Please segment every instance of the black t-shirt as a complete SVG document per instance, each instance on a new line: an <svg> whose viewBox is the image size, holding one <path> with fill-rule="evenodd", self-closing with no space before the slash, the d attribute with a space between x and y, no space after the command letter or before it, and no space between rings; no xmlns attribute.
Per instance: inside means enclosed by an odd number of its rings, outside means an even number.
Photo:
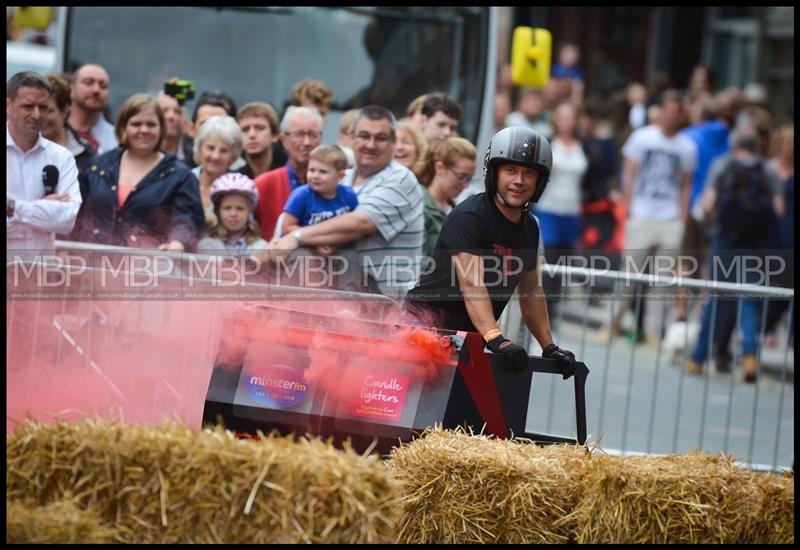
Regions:
<svg viewBox="0 0 800 550"><path fill-rule="evenodd" d="M255 179L253 173L253 172L250 166L246 161L245 164L235 172L242 174L252 179Z"/></svg>
<svg viewBox="0 0 800 550"><path fill-rule="evenodd" d="M485 192L468 198L453 209L444 222L434 250L431 271L422 275L416 287L409 291L405 299L413 305L427 307L440 317L437 322L443 323L439 328L452 330L477 331L469 317L459 285L456 267L452 260L452 253L465 252L483 257L484 267L484 283L491 299L495 320L499 317L517 286L522 272L536 269L539 244L539 229L536 221L530 214L524 213L519 223L512 223L504 216Z"/></svg>

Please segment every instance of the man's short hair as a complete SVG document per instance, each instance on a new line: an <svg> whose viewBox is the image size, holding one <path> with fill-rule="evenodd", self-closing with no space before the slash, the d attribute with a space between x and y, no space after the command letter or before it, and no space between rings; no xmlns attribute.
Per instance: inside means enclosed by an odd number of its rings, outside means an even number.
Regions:
<svg viewBox="0 0 800 550"><path fill-rule="evenodd" d="M661 96L660 103L661 106L664 107L671 102L677 102L683 108L683 95L677 89L669 88L664 91Z"/></svg>
<svg viewBox="0 0 800 550"><path fill-rule="evenodd" d="M297 116L301 116L314 118L318 126L320 131L322 131L323 125L323 120L321 115L317 109L312 107L294 106L289 106L286 111L280 125L280 132L285 133L288 131L290 119Z"/></svg>
<svg viewBox="0 0 800 550"><path fill-rule="evenodd" d="M261 117L267 119L273 135L277 135L279 132L279 124L280 124L278 115L274 108L266 102L255 101L247 103L240 108L236 117L240 123L243 118L252 117Z"/></svg>
<svg viewBox="0 0 800 550"><path fill-rule="evenodd" d="M348 167L348 160L346 154L338 145L334 144L332 145L320 145L311 151L310 155L310 159L316 160L324 163L333 166L337 172L344 170Z"/></svg>
<svg viewBox="0 0 800 550"><path fill-rule="evenodd" d="M14 74L7 82L7 99L14 100L17 96L20 88L27 87L37 88L46 90L50 96L53 94L53 88L49 81L43 76L38 73L31 71L25 71Z"/></svg>
<svg viewBox="0 0 800 550"><path fill-rule="evenodd" d="M303 98L309 99L314 104L329 107L333 104L333 94L329 87L322 81L306 78L295 84L292 90L292 101L295 106L300 106Z"/></svg>
<svg viewBox="0 0 800 550"><path fill-rule="evenodd" d="M703 96L696 100L692 107L693 110L699 115L700 119L707 121L716 119L719 107L716 99L709 96Z"/></svg>
<svg viewBox="0 0 800 550"><path fill-rule="evenodd" d="M754 153L759 152L760 142L760 136L756 128L750 124L744 124L734 129L731 135L731 144L735 147Z"/></svg>
<svg viewBox="0 0 800 550"><path fill-rule="evenodd" d="M63 113L71 104L71 89L69 81L60 75L53 73L46 75L47 80L49 81L53 89L51 96L59 110Z"/></svg>
<svg viewBox="0 0 800 550"><path fill-rule="evenodd" d="M234 100L227 95L220 91L206 91L201 94L196 103L192 115L192 120L193 124L197 121L197 117L200 107L207 105L217 106L223 108L229 116L236 118L236 106Z"/></svg>
<svg viewBox="0 0 800 550"><path fill-rule="evenodd" d="M421 113L427 117L433 117L435 113L440 111L449 117L460 121L462 114L462 109L459 103L451 96L445 93L429 93L422 106Z"/></svg>
<svg viewBox="0 0 800 550"><path fill-rule="evenodd" d="M393 113L383 106L377 105L369 105L359 110L353 124L353 130L357 127L359 121L362 117L371 120L385 120L389 121L391 138L394 139L397 121Z"/></svg>
<svg viewBox="0 0 800 550"><path fill-rule="evenodd" d="M519 97L520 99L524 97L531 96L535 96L543 100L544 96L542 89L528 86L523 86L519 88Z"/></svg>
<svg viewBox="0 0 800 550"><path fill-rule="evenodd" d="M80 74L82 69L91 66L97 67L103 70L107 75L108 71L104 67L96 63L85 63L85 64L78 66L73 72L70 77L70 81L73 86L78 80Z"/></svg>
<svg viewBox="0 0 800 550"><path fill-rule="evenodd" d="M137 93L128 98L123 104L117 116L115 124L115 133L120 147L126 147L128 144L127 135L125 131L128 122L131 118L148 109L153 108L159 121L159 138L155 149L160 149L162 143L166 132L165 120L163 111L154 96L142 93Z"/></svg>

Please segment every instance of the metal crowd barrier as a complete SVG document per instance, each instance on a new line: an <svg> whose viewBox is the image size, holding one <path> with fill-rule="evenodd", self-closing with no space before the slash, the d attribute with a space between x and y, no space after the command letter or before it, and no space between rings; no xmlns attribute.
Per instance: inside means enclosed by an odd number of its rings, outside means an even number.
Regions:
<svg viewBox="0 0 800 550"><path fill-rule="evenodd" d="M569 266L544 264L545 273L567 277L579 283L565 288L555 316L551 321L555 341L592 366L593 380L585 389L590 441L598 442L605 451L617 454L675 454L697 449L707 452L733 454L742 465L755 469L778 471L794 467L793 350L788 337L788 323L784 320L777 335L779 346L768 349L763 346L767 305L770 300L789 299L787 320L794 319L794 289L691 279L682 279ZM699 325L705 297L688 294L689 319L669 335L668 314L675 300L648 301L647 312L655 318L656 334L669 336L644 345L597 329L607 328L615 314L618 294L602 297L591 291L582 296L574 288L591 289L584 281L627 281L664 289L683 288L709 294L735 293L738 297L734 335L738 334L743 296L760 298L762 302L758 357L760 366L757 381L749 384L743 383L738 365L741 354L733 337L731 373L719 373L713 365L713 355L705 362L702 376L686 374L684 364L691 352ZM534 380L528 415L528 430L560 430L575 423L569 412L570 398L557 383L538 383ZM524 327L515 298L500 318L500 328L506 336L522 339L531 354L539 354L540 348ZM715 332L715 307L711 307L712 336ZM637 302L632 313L635 319L639 312Z"/></svg>
<svg viewBox="0 0 800 550"><path fill-rule="evenodd" d="M196 270L198 261L224 262L230 260L216 256L105 246L60 241L56 243L56 255L44 258L7 258L7 431L24 418L29 410L47 417L55 412L66 416L98 413L151 424L176 415L189 425L200 427L202 407L223 324L233 309L249 301L272 300L277 315L328 310L356 320L363 309L395 305L388 296L315 288L303 288L232 279L223 286L213 270ZM353 307L339 306L333 300L350 300ZM140 263L138 270L132 267L134 255ZM67 263L59 252L69 252ZM268 334L266 338L280 338L280 334ZM190 281L189 273L199 275Z"/></svg>

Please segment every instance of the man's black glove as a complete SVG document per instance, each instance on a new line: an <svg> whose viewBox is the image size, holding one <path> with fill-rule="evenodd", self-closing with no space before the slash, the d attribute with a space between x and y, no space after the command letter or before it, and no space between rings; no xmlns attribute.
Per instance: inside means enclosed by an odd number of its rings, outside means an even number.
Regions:
<svg viewBox="0 0 800 550"><path fill-rule="evenodd" d="M573 353L567 350L560 348L554 344L550 344L543 349L542 354L542 358L557 359L564 369L562 378L565 380L574 375L575 369L575 357Z"/></svg>
<svg viewBox="0 0 800 550"><path fill-rule="evenodd" d="M486 346L491 352L506 356L507 367L516 372L520 372L525 369L529 361L529 357L526 351L522 346L512 343L507 344L501 348L500 345L511 341L500 335L488 341Z"/></svg>

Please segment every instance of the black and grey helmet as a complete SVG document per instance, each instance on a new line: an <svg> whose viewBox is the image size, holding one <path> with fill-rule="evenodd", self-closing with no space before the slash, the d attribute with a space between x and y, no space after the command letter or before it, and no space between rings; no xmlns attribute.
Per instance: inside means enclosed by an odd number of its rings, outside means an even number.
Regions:
<svg viewBox="0 0 800 550"><path fill-rule="evenodd" d="M541 134L525 126L511 126L501 130L492 137L486 151L484 159L484 180L487 193L491 196L497 195L496 170L493 169L495 165L504 162L510 162L532 167L538 171L539 175L535 192L528 204L537 202L541 196L547 184L552 166L552 151L549 141Z"/></svg>

